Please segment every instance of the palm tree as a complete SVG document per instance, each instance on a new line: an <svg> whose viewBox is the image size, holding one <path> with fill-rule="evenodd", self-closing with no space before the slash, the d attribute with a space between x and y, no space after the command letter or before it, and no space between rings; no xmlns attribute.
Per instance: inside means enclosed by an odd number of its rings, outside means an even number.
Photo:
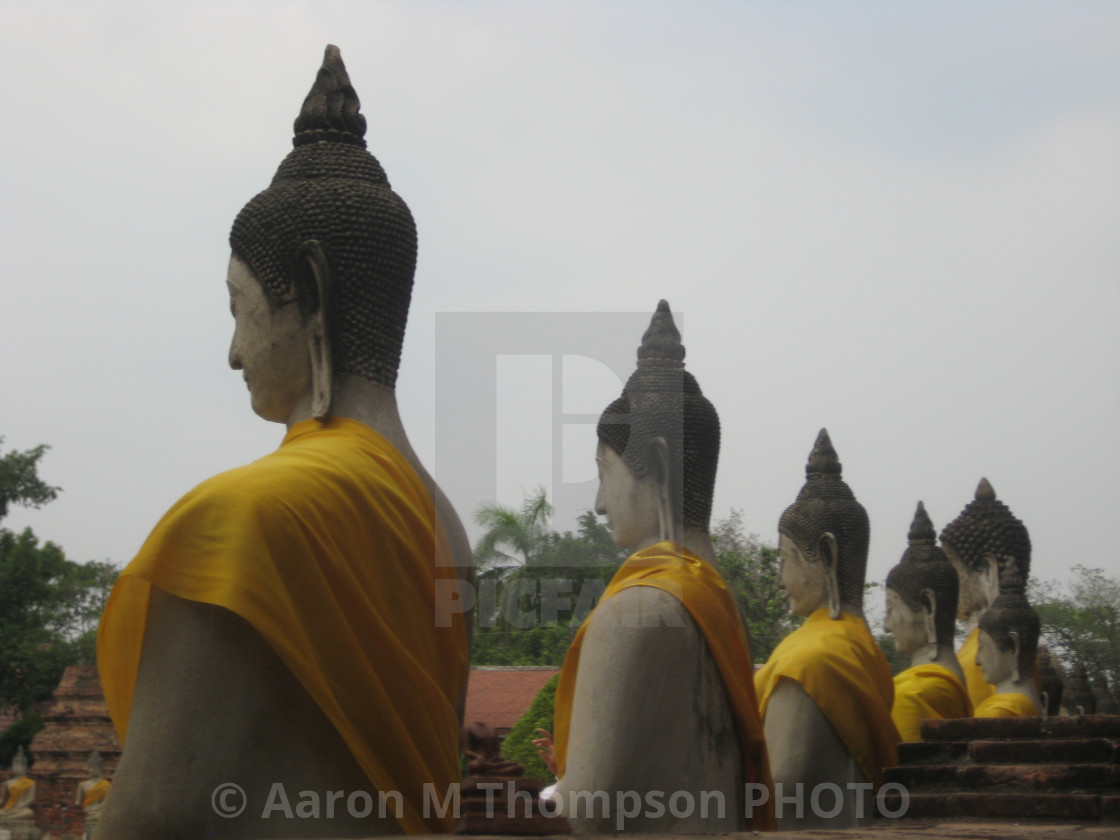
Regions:
<svg viewBox="0 0 1120 840"><path fill-rule="evenodd" d="M488 529L475 546L473 555L476 568L481 573L498 570L507 571L518 567L533 566L538 559L551 534L549 527L554 508L547 501L546 490L539 486L534 493L525 499L520 511L497 504L483 504L475 512L475 523Z"/></svg>
<svg viewBox="0 0 1120 840"><path fill-rule="evenodd" d="M550 541L552 533L549 527L553 509L547 500L546 489L539 487L523 501L520 511L497 504L483 504L475 511L475 523L488 529L475 546L473 554L479 591L483 592L488 581L495 581L500 591L499 601L493 605L495 612L504 616L519 615L518 604L522 595L528 595L531 602L535 600L536 584L528 570L537 565L543 549ZM493 627L496 617L481 598L477 606L481 626Z"/></svg>

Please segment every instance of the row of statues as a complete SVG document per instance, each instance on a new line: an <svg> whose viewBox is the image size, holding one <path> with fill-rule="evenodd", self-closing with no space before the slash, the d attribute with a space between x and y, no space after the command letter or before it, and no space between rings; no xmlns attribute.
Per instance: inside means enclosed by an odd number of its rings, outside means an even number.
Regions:
<svg viewBox="0 0 1120 840"><path fill-rule="evenodd" d="M990 483L982 478L972 502L942 531L940 547L936 545L935 532L923 505L919 503L909 535L910 547L887 577L887 630L893 634L900 652L911 657L912 667L895 678L896 692L892 715L904 741L920 740L919 727L921 719L974 717L1035 716L1043 709L1034 672L1040 622L1025 597L1025 579L1030 565L1030 541L1025 527L996 496ZM958 656L954 654L955 617L964 621L969 632Z"/></svg>
<svg viewBox="0 0 1120 840"><path fill-rule="evenodd" d="M33 808L38 786L28 775L28 760L21 746L12 760L9 779L0 785L0 824L32 821L34 817ZM82 812L87 830L95 825L112 784L102 776L103 762L99 752L92 751L87 765L88 777L77 786L74 804Z"/></svg>
<svg viewBox="0 0 1120 840"><path fill-rule="evenodd" d="M97 655L103 689L124 750L99 827L98 838L343 837L450 831L454 811L433 806L460 780L458 745L469 656L471 556L461 521L409 445L394 392L417 255L412 216L365 145L366 122L336 47L330 47L295 124L293 147L268 187L246 205L233 224L227 283L235 324L229 364L244 375L255 413L288 429L277 452L200 484L168 511L116 584L102 618ZM900 735L891 713L896 696L905 696L917 715L968 713L1017 695L1038 706L1029 679L1038 629L1022 593L1030 557L988 485L935 545L930 520L919 506L906 555L888 580L889 624L915 666L896 683L862 613L870 522L847 483L827 432L821 431L808 461L805 485L779 521L782 584L803 623L755 674L748 635L733 597L715 566L709 524L720 445L720 417L684 364L685 351L666 302L661 301L640 344L636 369L597 423L598 510L629 555L570 645L558 686L553 737L543 744L559 775L552 798L575 832L618 830L618 808L579 810L580 793L626 803L626 830L694 832L776 829L778 786L838 784L844 801L831 822L846 826L873 812L867 802L895 757ZM280 790L359 792L400 802L396 811L338 809L329 818L292 821L291 811L261 806L273 801ZM951 641L955 612L977 628L957 663ZM241 793L245 813L222 813L231 784ZM697 807L701 792L723 807ZM647 805L631 815L631 794ZM975 684L976 658L987 676Z"/></svg>

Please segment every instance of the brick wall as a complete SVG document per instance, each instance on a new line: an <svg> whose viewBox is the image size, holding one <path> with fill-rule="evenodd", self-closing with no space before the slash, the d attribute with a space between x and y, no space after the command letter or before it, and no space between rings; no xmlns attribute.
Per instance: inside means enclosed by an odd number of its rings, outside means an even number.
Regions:
<svg viewBox="0 0 1120 840"><path fill-rule="evenodd" d="M35 821L40 830L48 831L56 838L66 835L81 835L84 825L80 808L75 803L77 786L89 777L87 767L91 751L98 750L103 758L103 777L112 780L122 750L107 710L95 666L73 666L67 668L51 700L43 710L44 726L29 746L35 762L28 774L36 782Z"/></svg>

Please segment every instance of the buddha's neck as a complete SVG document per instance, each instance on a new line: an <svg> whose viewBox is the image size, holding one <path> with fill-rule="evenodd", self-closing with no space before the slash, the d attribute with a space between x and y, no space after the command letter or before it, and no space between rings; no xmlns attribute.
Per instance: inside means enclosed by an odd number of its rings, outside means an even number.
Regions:
<svg viewBox="0 0 1120 840"><path fill-rule="evenodd" d="M696 528L685 528L679 540L673 539L662 534L651 533L642 541L636 545L626 546L626 550L633 554L655 545L660 542L668 541L673 542L712 564L716 564L716 557L709 532Z"/></svg>
<svg viewBox="0 0 1120 840"><path fill-rule="evenodd" d="M964 675L951 644L937 643L931 643L921 647L911 655L911 667L928 664L938 665L950 671L964 683Z"/></svg>
<svg viewBox="0 0 1120 840"><path fill-rule="evenodd" d="M862 606L842 601L839 605L839 613L846 613L850 615L866 621L866 618ZM823 600L804 614L798 613L801 617L807 617L817 612L822 609L828 611L829 607L827 600Z"/></svg>
<svg viewBox="0 0 1120 840"><path fill-rule="evenodd" d="M996 694L1011 693L1022 694L1030 699L1039 710L1043 706L1033 676L1033 670L1018 669L1020 673L1017 677L1013 674L1007 679L995 685Z"/></svg>
<svg viewBox="0 0 1120 840"><path fill-rule="evenodd" d="M682 540L683 547L693 553L712 564L716 564L716 557L709 532L698 528L690 527L685 527L683 531Z"/></svg>
<svg viewBox="0 0 1120 840"><path fill-rule="evenodd" d="M841 612L847 613L853 616L857 617L866 621L865 615L862 606L842 601L840 605Z"/></svg>
<svg viewBox="0 0 1120 840"><path fill-rule="evenodd" d="M330 416L352 419L363 423L378 432L396 448L415 469L422 470L419 460L411 446L400 417L395 390L387 386L374 383L362 377L351 374L338 374L334 376ZM296 423L310 418L309 410L299 415L294 415L288 424L289 428Z"/></svg>

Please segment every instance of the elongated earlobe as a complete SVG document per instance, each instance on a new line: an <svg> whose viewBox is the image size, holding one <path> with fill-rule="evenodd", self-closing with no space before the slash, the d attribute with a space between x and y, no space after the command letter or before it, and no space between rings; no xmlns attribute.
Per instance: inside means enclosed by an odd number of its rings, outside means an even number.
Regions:
<svg viewBox="0 0 1120 840"><path fill-rule="evenodd" d="M1019 632L1012 630L1008 634L1012 644L1013 665L1012 668L1012 678L1014 682L1020 681L1021 673L1019 663L1020 641Z"/></svg>
<svg viewBox="0 0 1120 840"><path fill-rule="evenodd" d="M932 589L927 588L922 590L921 594L923 605L925 608L925 617L924 621L926 640L927 644L937 645L938 641L936 627L936 617L937 603L936 598Z"/></svg>
<svg viewBox="0 0 1120 840"><path fill-rule="evenodd" d="M680 544L683 538L681 525L679 521L680 515L674 502L674 493L673 484L674 476L668 444L663 437L657 436L650 441L647 451L647 475L657 483L657 490L660 540Z"/></svg>
<svg viewBox="0 0 1120 840"><path fill-rule="evenodd" d="M296 278L298 299L301 311L308 325L308 347L312 373L312 416L321 422L329 420L333 390L333 368L328 320L332 276L329 262L319 242L315 240L307 240L301 247L297 260L299 267Z"/></svg>
<svg viewBox="0 0 1120 840"><path fill-rule="evenodd" d="M834 535L830 532L826 532L820 537L818 554L821 562L825 564L826 593L830 618L836 620L840 618L841 610L840 590L838 576L838 546Z"/></svg>

